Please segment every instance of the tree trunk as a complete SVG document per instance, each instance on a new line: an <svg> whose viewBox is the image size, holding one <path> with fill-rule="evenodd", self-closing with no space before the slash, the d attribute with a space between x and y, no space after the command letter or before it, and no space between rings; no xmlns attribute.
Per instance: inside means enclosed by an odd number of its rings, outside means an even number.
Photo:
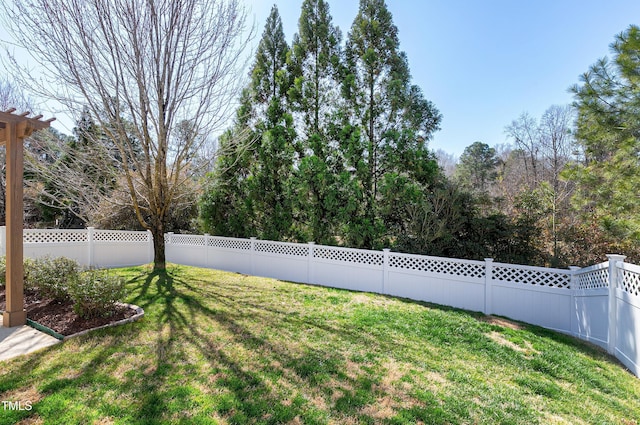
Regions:
<svg viewBox="0 0 640 425"><path fill-rule="evenodd" d="M163 271L166 269L165 241L164 234L164 226L156 226L151 230L153 238L154 250L154 270Z"/></svg>

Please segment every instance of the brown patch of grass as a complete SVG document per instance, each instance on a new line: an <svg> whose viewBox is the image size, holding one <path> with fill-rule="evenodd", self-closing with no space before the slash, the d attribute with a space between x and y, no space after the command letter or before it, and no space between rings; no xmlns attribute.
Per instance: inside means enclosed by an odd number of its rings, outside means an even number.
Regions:
<svg viewBox="0 0 640 425"><path fill-rule="evenodd" d="M397 404L391 397L385 396L377 399L375 404L366 406L360 410L361 413L374 419L375 420L382 421L387 420L393 417L396 413L395 407Z"/></svg>
<svg viewBox="0 0 640 425"><path fill-rule="evenodd" d="M110 425L115 423L112 418L106 417L104 418L102 418L92 423L95 425Z"/></svg>
<svg viewBox="0 0 640 425"><path fill-rule="evenodd" d="M44 396L37 390L35 386L32 386L25 388L7 392L1 395L0 399L13 402L30 402L32 405L42 400Z"/></svg>
<svg viewBox="0 0 640 425"><path fill-rule="evenodd" d="M510 320L503 318L490 315L487 315L478 317L478 320L484 322L495 325L516 330L520 330L524 329L524 326L520 324Z"/></svg>
<svg viewBox="0 0 640 425"><path fill-rule="evenodd" d="M544 419L544 423L546 424L553 425L574 425L585 424L585 422L581 420L578 420L578 422L570 422L566 420L565 419L553 414L546 414Z"/></svg>
<svg viewBox="0 0 640 425"><path fill-rule="evenodd" d="M29 417L24 419L17 423L15 424L18 425L40 425L44 424L44 423L43 419L39 416L31 416Z"/></svg>

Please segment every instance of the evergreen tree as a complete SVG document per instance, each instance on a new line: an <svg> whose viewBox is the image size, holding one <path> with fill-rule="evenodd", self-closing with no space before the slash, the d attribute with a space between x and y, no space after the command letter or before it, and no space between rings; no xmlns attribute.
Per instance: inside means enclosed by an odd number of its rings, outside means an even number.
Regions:
<svg viewBox="0 0 640 425"><path fill-rule="evenodd" d="M474 193L479 196L487 196L491 183L497 178L499 161L497 157L495 149L484 143L478 141L465 148L456 170L456 176L462 187Z"/></svg>
<svg viewBox="0 0 640 425"><path fill-rule="evenodd" d="M253 206L249 193L248 179L249 175L249 167L253 158L248 139L242 132L240 126L236 125L233 129L226 131L219 139L219 155L216 162L214 171L207 176L204 193L201 198L199 208L200 224L206 232L216 235L248 238L256 234Z"/></svg>
<svg viewBox="0 0 640 425"><path fill-rule="evenodd" d="M381 207L385 200L380 198L382 184L400 190L399 186L417 185L416 189L402 189L403 192L412 193L429 184L437 172L437 163L425 143L439 127L441 116L433 104L425 99L419 87L412 85L406 54L399 50L398 30L393 22L384 0L361 0L358 13L349 32L346 47L346 70L343 87L343 93L350 110L343 118L359 128L359 132L349 132L350 137L342 140L347 165L356 181L351 196L360 207L358 212L347 226L347 238L352 245L371 248L380 243L385 230L385 222L402 221L403 207L396 202L387 203L385 216L381 216Z"/></svg>
<svg viewBox="0 0 640 425"><path fill-rule="evenodd" d="M293 143L295 136L292 117L288 110L287 92L290 87L290 81L286 66L286 59L289 52L277 7L274 5L268 18L251 72L252 78L248 109L253 108L257 117L253 127L257 140L255 161L250 165L250 197L253 203L259 238L279 240L289 238L293 221L290 188L293 165Z"/></svg>
<svg viewBox="0 0 640 425"><path fill-rule="evenodd" d="M338 185L340 174L343 168L337 145L330 136L329 127L335 117L339 98L340 46L341 34L338 28L333 26L328 4L323 0L305 0L302 6L298 33L294 36L289 63L289 67L293 84L289 92L294 117L300 138L297 146L299 161L295 178L296 202L302 238L324 244L334 244L340 209L342 202Z"/></svg>
<svg viewBox="0 0 640 425"><path fill-rule="evenodd" d="M623 239L631 239L637 245L640 240L640 199L637 194L640 183L640 98L638 89L640 82L638 71L640 67L640 27L633 25L617 37L611 47L614 55L612 63L606 59L599 60L582 78L582 84L573 88L578 115L576 126L576 140L583 146L585 156L583 164L572 167L564 176L577 182L576 204L582 208L586 215L594 217L610 234Z"/></svg>
<svg viewBox="0 0 640 425"><path fill-rule="evenodd" d="M292 116L288 111L287 92L291 85L286 66L286 60L289 48L286 42L279 13L274 4L265 27L250 74L251 78L250 84L243 92L234 128L226 133L220 142L221 153L217 163L216 170L210 178L209 189L201 202L201 220L205 230L218 234L238 236L257 236L261 238L278 240L290 238L293 221L291 194L291 177L293 170L293 143L295 136Z"/></svg>

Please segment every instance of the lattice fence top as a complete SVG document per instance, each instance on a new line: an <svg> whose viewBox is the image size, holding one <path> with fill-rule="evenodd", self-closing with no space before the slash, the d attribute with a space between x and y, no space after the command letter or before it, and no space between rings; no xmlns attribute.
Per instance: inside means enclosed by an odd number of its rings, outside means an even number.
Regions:
<svg viewBox="0 0 640 425"><path fill-rule="evenodd" d="M620 289L621 289L631 295L640 296L640 267L634 265L628 264L624 264L621 268L622 278L620 282Z"/></svg>
<svg viewBox="0 0 640 425"><path fill-rule="evenodd" d="M574 278L573 289L585 290L607 288L609 285L609 273L608 268L602 268L582 273L576 274Z"/></svg>
<svg viewBox="0 0 640 425"><path fill-rule="evenodd" d="M494 266L492 276L493 280L501 281L555 288L564 288L569 289L571 281L570 272L565 272L546 270L542 270L531 268L522 268L510 266L509 267L499 266Z"/></svg>
<svg viewBox="0 0 640 425"><path fill-rule="evenodd" d="M231 249L247 251L251 250L251 241L244 239L235 239L216 237L208 237L208 246L213 247Z"/></svg>
<svg viewBox="0 0 640 425"><path fill-rule="evenodd" d="M389 265L392 267L408 270L420 271L458 276L477 278L485 278L485 267L484 263L475 263L463 261L454 261L449 259L430 257L421 257L404 254L390 254L389 259Z"/></svg>
<svg viewBox="0 0 640 425"><path fill-rule="evenodd" d="M282 243L266 241L255 241L255 251L260 252L285 255L301 257L309 256L309 246L307 245L290 243Z"/></svg>
<svg viewBox="0 0 640 425"><path fill-rule="evenodd" d="M93 235L93 240L97 242L113 242L136 243L145 243L149 242L149 232L118 231L114 231L96 230Z"/></svg>
<svg viewBox="0 0 640 425"><path fill-rule="evenodd" d="M322 246L314 247L313 254L314 258L359 264L364 264L378 266L382 266L384 263L384 254L379 252L360 250L355 250Z"/></svg>
<svg viewBox="0 0 640 425"><path fill-rule="evenodd" d="M205 246L205 237L200 235L175 234L170 235L170 240L172 244L181 245L186 245Z"/></svg>
<svg viewBox="0 0 640 425"><path fill-rule="evenodd" d="M77 242L79 243L88 241L88 232L85 230L25 230L23 233L23 243L73 243Z"/></svg>

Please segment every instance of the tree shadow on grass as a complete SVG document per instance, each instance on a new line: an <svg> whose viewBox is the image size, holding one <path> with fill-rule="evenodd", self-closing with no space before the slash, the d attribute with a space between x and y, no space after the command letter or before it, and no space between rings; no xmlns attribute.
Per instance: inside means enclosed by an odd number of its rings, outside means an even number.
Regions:
<svg viewBox="0 0 640 425"><path fill-rule="evenodd" d="M336 404L341 414L355 415L366 421L372 421L358 410L377 398L376 379L369 378L369 371L348 366L345 355L298 342L294 348L262 333L259 328L278 329L284 321L289 326L307 329L314 328L325 334L363 346L373 347L376 339L368 334L295 316L271 306L246 301L237 290L247 290L247 286L221 290L213 286L203 287L190 283L178 274L157 272L149 275L140 287L156 305L152 316L157 333L157 362L162 363L162 352L188 359L187 351L195 348L205 360L210 374L199 379L213 384L220 393L216 398L218 414L237 422L261 420L267 423L284 423L298 416L306 423L324 423L331 413L310 402L304 395L305 391L314 393L314 397L328 399L330 405L332 394L338 393ZM213 327L217 332L208 332L205 327ZM145 299L138 294L140 303L145 305ZM289 389L277 388L283 384Z"/></svg>

